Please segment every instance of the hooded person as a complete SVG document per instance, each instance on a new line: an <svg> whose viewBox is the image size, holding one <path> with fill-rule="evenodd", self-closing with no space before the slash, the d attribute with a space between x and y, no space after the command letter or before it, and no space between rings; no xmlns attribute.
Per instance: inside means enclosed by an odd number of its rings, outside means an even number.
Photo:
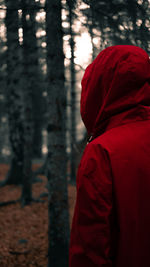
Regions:
<svg viewBox="0 0 150 267"><path fill-rule="evenodd" d="M77 192L76 201L72 223L70 240L69 255L69 267L150 267L150 153L150 60L148 54L141 48L134 46L119 45L105 48L87 68L82 80L81 107L81 115L84 123L91 138L84 151L78 169L76 182Z"/></svg>

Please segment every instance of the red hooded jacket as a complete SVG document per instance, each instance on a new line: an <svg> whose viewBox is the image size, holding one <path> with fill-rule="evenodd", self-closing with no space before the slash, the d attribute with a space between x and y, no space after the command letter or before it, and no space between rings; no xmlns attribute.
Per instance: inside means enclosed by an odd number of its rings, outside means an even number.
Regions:
<svg viewBox="0 0 150 267"><path fill-rule="evenodd" d="M148 54L141 48L134 46L112 46L103 50L87 68L82 81L81 106L81 116L89 134L92 134L92 140L86 146L79 165L77 175L77 196L72 224L69 253L69 267L150 267L150 106L150 60Z"/></svg>

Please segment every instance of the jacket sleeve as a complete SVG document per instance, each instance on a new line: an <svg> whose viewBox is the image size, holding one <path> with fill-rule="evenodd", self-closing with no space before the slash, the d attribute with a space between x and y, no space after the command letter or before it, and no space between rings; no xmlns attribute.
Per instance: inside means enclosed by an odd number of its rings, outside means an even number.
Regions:
<svg viewBox="0 0 150 267"><path fill-rule="evenodd" d="M113 215L112 192L112 178L108 156L106 151L100 146L91 142L86 147L79 166L77 174L77 194L76 201L72 223L70 240L69 255L69 267L112 267L113 249L113 242L112 238L113 226Z"/></svg>

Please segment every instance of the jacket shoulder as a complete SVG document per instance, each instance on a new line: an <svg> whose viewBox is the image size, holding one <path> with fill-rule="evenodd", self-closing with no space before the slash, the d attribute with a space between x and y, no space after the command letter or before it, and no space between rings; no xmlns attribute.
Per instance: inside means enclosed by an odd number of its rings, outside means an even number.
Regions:
<svg viewBox="0 0 150 267"><path fill-rule="evenodd" d="M89 179L96 187L99 192L100 189L102 184L106 179L107 181L107 185L109 182L111 186L112 181L110 163L109 156L107 152L100 143L98 143L93 140L93 141L86 145L85 149L82 156L78 169L77 178L77 188L79 188L83 181L83 179Z"/></svg>
<svg viewBox="0 0 150 267"><path fill-rule="evenodd" d="M93 145L98 146L100 145L103 149L104 150L106 150L108 154L121 150L132 149L135 147L137 147L139 143L143 140L148 143L149 142L150 130L150 120L145 120L147 121L138 121L127 124L125 124L112 128L108 130L104 133L96 138L92 141Z"/></svg>

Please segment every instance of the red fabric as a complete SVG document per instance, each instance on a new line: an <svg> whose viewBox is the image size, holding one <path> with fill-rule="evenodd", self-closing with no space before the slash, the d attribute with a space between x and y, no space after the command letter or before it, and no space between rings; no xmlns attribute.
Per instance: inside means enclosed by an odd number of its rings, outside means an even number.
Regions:
<svg viewBox="0 0 150 267"><path fill-rule="evenodd" d="M81 115L89 134L92 134L92 141L86 145L83 155L78 168L77 177L77 195L71 231L69 254L69 267L150 267L150 159L150 61L146 52L140 48L135 46L112 46L102 51L93 62L86 69L82 82L81 105Z"/></svg>

